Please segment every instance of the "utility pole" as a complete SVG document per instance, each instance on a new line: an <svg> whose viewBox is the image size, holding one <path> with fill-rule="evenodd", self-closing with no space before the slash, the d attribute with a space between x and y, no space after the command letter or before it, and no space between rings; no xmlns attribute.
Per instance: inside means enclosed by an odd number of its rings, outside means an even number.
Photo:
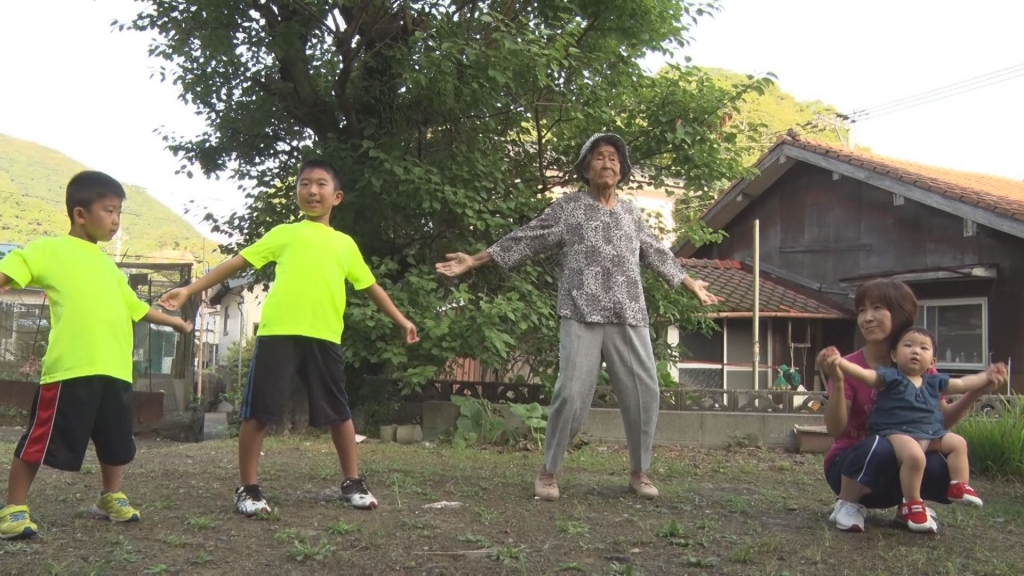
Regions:
<svg viewBox="0 0 1024 576"><path fill-rule="evenodd" d="M755 219L753 223L753 293L753 309L752 313L753 325L753 390L759 389L759 362L760 358L759 339L759 321L760 317L759 308L760 267L759 264L760 257L759 234L759 219Z"/></svg>
<svg viewBox="0 0 1024 576"><path fill-rule="evenodd" d="M838 113L828 116L821 114L815 114L813 122L824 127L831 128L835 131L837 137L844 148L850 149L854 149L853 132L853 127L854 121L844 114ZM846 136L844 137L842 130L846 130Z"/></svg>

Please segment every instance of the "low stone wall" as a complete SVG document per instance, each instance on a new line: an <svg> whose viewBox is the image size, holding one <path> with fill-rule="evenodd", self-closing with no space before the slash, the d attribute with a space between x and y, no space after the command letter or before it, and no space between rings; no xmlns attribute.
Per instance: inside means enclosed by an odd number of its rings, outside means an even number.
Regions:
<svg viewBox="0 0 1024 576"><path fill-rule="evenodd" d="M134 430L136 434L150 432L157 428L164 416L165 395L163 391L143 391L136 388L132 394L132 401L134 417ZM39 384L35 382L0 380L0 405L9 405L29 413Z"/></svg>
<svg viewBox="0 0 1024 576"><path fill-rule="evenodd" d="M657 444L711 448L721 448L738 444L760 444L773 448L796 449L797 443L794 427L798 425L807 426L821 425L822 415L759 413L744 413L673 411L661 410L659 416L655 439ZM610 442L626 442L619 409L592 408L581 433L592 439ZM435 439L439 433L454 427L459 415L459 408L449 402L430 401L422 403L422 420L424 439ZM499 405L494 407L507 413L507 407Z"/></svg>

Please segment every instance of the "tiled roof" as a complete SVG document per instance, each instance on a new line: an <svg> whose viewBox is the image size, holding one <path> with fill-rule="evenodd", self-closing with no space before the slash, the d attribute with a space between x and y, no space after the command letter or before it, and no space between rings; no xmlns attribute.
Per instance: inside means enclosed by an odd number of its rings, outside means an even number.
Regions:
<svg viewBox="0 0 1024 576"><path fill-rule="evenodd" d="M856 166L862 167L932 192L1024 222L1024 181L995 176L936 167L880 156L861 150L852 150L799 137L782 136L780 142Z"/></svg>
<svg viewBox="0 0 1024 576"><path fill-rule="evenodd" d="M737 261L724 260L688 259L682 258L680 260L688 274L708 282L710 292L725 298L725 302L717 307L717 316L736 315L751 315L753 307L753 274L749 267ZM781 317L848 318L853 316L824 301L783 285L782 281L762 272L760 279L760 314L766 317Z"/></svg>

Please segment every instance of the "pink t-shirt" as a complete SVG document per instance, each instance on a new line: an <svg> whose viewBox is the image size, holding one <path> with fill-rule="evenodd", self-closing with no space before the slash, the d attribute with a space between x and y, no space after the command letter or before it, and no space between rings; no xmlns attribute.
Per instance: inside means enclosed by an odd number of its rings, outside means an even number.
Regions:
<svg viewBox="0 0 1024 576"><path fill-rule="evenodd" d="M868 425L870 416L877 402L878 391L848 376L844 376L844 386L845 396L850 408L846 427L842 434L836 438L824 460L826 470L833 458L862 441L868 436ZM847 361L867 369L872 368L868 363L862 349L844 357ZM830 396L832 392L832 383L830 379L827 384L827 391ZM932 368L927 373L937 373L936 369Z"/></svg>

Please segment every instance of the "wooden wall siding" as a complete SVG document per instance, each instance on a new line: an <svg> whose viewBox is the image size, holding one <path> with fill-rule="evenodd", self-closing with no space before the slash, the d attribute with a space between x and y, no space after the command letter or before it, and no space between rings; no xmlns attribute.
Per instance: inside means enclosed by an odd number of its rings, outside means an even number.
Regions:
<svg viewBox="0 0 1024 576"><path fill-rule="evenodd" d="M980 225L976 236L964 238L962 218L909 200L900 206L894 206L892 193L848 177L832 180L832 172L800 162L786 173L725 228L729 235L720 245L702 247L693 257L748 261L752 256L752 221L760 218L761 262L812 281L838 286L841 279L886 272L974 264L997 264L997 281L952 281L913 285L920 299L933 298L986 296L989 303L989 347L997 361L1014 357L1014 388L1024 392L1024 240ZM849 299L837 295L836 304L852 305Z"/></svg>

